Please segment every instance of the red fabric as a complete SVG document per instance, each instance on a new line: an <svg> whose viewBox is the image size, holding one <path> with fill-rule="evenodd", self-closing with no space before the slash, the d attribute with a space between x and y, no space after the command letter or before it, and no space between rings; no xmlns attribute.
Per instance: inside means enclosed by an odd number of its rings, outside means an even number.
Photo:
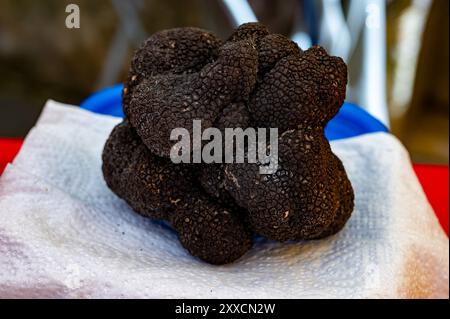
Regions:
<svg viewBox="0 0 450 319"><path fill-rule="evenodd" d="M10 163L18 152L23 142L21 139L0 139L0 176L7 164Z"/></svg>
<svg viewBox="0 0 450 319"><path fill-rule="evenodd" d="M449 166L427 165L415 164L414 169L423 188L442 226L448 235L449 233Z"/></svg>
<svg viewBox="0 0 450 319"><path fill-rule="evenodd" d="M435 212L442 226L448 235L449 233L449 170L448 166L422 165L414 165L414 169ZM23 141L19 139L0 139L0 174L2 173L7 164L12 161L19 150Z"/></svg>

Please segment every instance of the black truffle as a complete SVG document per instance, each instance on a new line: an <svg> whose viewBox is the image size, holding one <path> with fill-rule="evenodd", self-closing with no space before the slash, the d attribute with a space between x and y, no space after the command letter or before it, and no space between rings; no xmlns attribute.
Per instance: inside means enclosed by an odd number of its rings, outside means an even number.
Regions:
<svg viewBox="0 0 450 319"><path fill-rule="evenodd" d="M159 32L147 40L134 56L123 93L124 122L115 127L105 145L103 156L103 173L107 185L137 212L147 217L166 220L175 228L184 247L193 255L213 264L229 263L241 257L252 245L251 232L278 241L314 239L324 238L339 231L350 217L354 203L353 189L340 160L333 154L324 134L324 127L338 111L344 101L347 78L346 65L340 58L329 56L322 47L314 47L304 52L293 42L284 36L270 33L264 25L257 23L247 23L237 28L225 43L209 32L195 28L180 28ZM202 120L202 128L215 127L223 132L227 128L278 128L280 135L278 148L279 168L274 174L260 175L258 163L230 164L175 164L168 158L175 141L170 140L171 129L182 128L192 131L192 120Z"/></svg>

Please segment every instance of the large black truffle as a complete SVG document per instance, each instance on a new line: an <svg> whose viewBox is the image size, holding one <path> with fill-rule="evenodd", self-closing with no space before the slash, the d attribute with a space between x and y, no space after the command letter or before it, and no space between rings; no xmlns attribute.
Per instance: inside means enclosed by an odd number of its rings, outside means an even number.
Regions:
<svg viewBox="0 0 450 319"><path fill-rule="evenodd" d="M252 233L277 241L316 239L327 237L341 230L352 213L354 202L353 190L342 163L333 153L324 134L324 127L338 111L344 101L347 78L346 64L339 58L330 56L322 47L314 47L304 52L293 42L284 36L270 33L264 25L257 23L240 25L224 43L209 31L193 28L180 28L162 31L150 37L134 55L123 93L123 107L126 119L115 127L105 145L103 156L103 172L107 185L136 211L144 216L168 221L178 233L181 243L193 255L213 264L222 264L234 261L250 250ZM192 130L192 120L202 120L202 128L215 127L223 132L227 128L278 128L280 137L278 142L279 168L274 174L260 175L258 163L230 164L217 163L205 164L174 164L168 157L175 141L170 141L170 132L177 127Z"/></svg>

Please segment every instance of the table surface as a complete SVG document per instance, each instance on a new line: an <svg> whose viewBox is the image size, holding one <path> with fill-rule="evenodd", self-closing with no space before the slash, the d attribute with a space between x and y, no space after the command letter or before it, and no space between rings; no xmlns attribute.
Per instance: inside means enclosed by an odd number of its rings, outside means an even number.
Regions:
<svg viewBox="0 0 450 319"><path fill-rule="evenodd" d="M419 180L425 192L430 203L433 208L440 223L448 236L449 233L449 170L448 166L414 164L414 169ZM6 165L11 162L20 149L23 142L21 139L9 139L0 138L0 176Z"/></svg>

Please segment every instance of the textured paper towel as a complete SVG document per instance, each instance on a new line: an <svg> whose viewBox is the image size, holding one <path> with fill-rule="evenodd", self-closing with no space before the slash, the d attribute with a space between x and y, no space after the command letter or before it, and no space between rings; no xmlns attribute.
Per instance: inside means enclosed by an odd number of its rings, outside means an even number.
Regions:
<svg viewBox="0 0 450 319"><path fill-rule="evenodd" d="M381 133L333 142L331 147L343 162L355 189L356 207L351 219L341 232L325 240L284 244L259 239L251 251L234 264L222 266L208 265L191 256L181 247L174 232L165 226L140 217L106 187L101 174L101 153L105 140L118 119L94 114L77 108L49 101L35 128L29 134L21 151L13 164L8 167L0 179L0 297L76 297L217 298L269 298L448 297L449 249L448 240L439 225L412 170L407 152L392 135Z"/></svg>

